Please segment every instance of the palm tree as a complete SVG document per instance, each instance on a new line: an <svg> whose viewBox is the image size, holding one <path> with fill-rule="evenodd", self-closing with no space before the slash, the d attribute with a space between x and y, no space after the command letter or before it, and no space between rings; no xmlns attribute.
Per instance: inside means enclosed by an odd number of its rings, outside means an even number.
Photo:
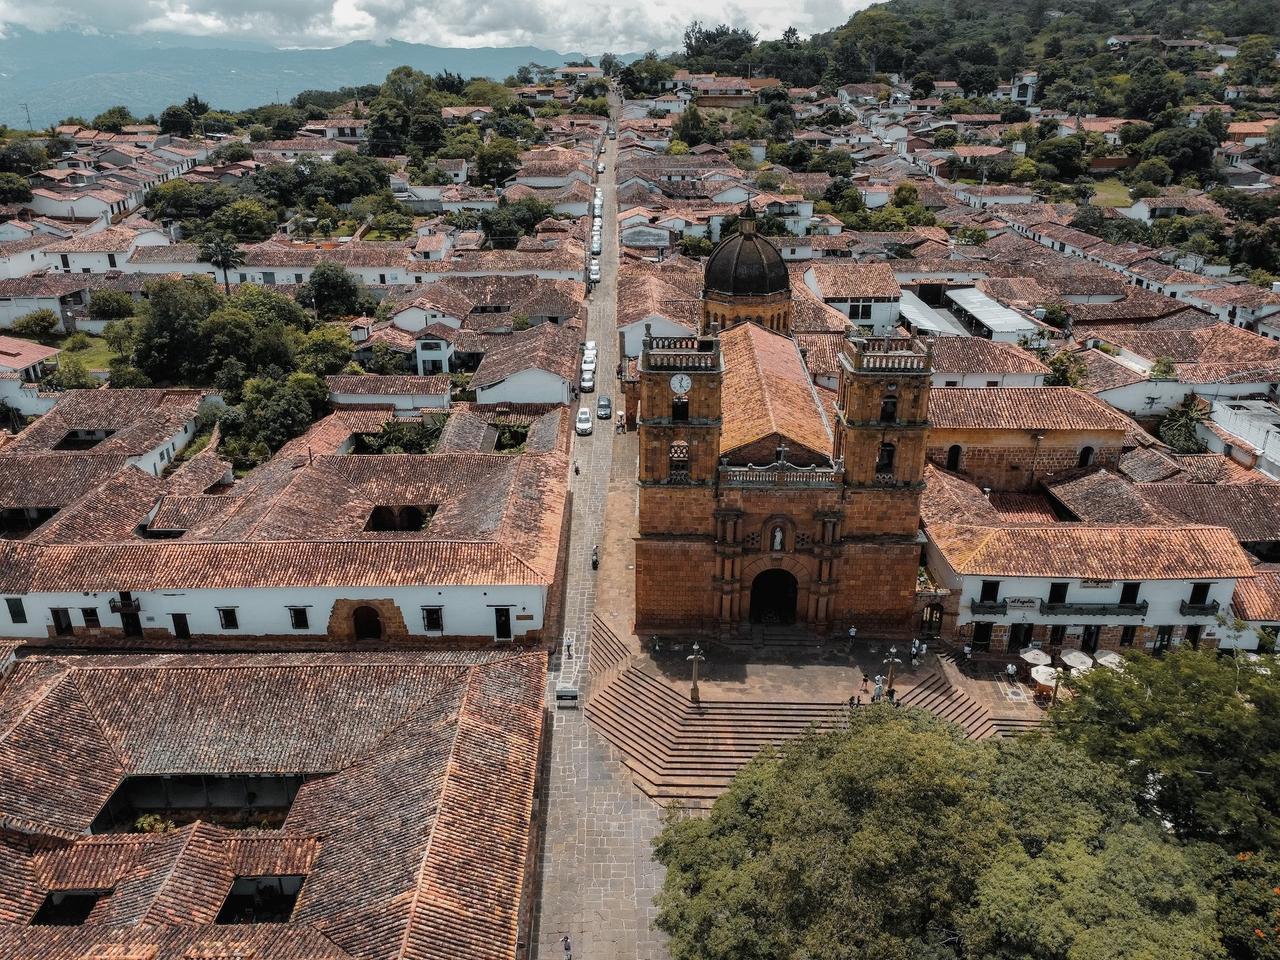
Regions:
<svg viewBox="0 0 1280 960"><path fill-rule="evenodd" d="M246 261L245 255L235 238L231 234L223 233L206 237L201 244L201 258L223 272L224 286L227 295L230 296L229 279L229 270L243 265Z"/></svg>

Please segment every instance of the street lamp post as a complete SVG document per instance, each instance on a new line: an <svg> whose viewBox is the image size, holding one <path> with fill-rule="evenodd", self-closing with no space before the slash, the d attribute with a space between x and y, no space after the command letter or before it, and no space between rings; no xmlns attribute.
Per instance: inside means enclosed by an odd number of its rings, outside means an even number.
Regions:
<svg viewBox="0 0 1280 960"><path fill-rule="evenodd" d="M893 691L895 667L903 661L896 656L897 652L896 645L891 645L888 651L888 655L883 662L888 665L888 673L886 685L886 693Z"/></svg>
<svg viewBox="0 0 1280 960"><path fill-rule="evenodd" d="M693 646L691 655L686 658L692 665L692 679L690 693L690 698L693 703L699 703L700 699L698 683L699 673L699 664L705 660L700 645L695 641Z"/></svg>

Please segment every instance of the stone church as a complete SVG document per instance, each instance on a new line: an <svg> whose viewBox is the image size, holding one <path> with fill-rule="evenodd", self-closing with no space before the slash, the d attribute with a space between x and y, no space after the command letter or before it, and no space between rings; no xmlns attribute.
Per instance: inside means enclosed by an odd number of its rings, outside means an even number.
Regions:
<svg viewBox="0 0 1280 960"><path fill-rule="evenodd" d="M918 534L925 462L931 363L929 346L915 339L847 336L841 350L836 393L815 386L792 334L792 298L789 272L778 250L755 230L755 215L747 205L737 233L721 241L706 263L698 335L645 338L638 365L639 529L636 545L636 632L694 632L725 638L749 635L754 628L797 629L819 636L842 634L852 625L879 635L906 633L912 626L920 551Z"/></svg>

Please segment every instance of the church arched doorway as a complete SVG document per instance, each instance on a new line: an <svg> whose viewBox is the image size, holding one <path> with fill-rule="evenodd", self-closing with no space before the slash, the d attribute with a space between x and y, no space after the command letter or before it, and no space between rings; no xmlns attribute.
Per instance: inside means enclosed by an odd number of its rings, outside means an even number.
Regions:
<svg viewBox="0 0 1280 960"><path fill-rule="evenodd" d="M750 622L765 624L792 624L796 619L798 584L794 575L783 569L772 569L764 571L755 577L751 587L750 610Z"/></svg>
<svg viewBox="0 0 1280 960"><path fill-rule="evenodd" d="M354 610L352 615L353 619L354 636L357 641L374 641L382 639L382 623L378 611L372 606L362 605Z"/></svg>

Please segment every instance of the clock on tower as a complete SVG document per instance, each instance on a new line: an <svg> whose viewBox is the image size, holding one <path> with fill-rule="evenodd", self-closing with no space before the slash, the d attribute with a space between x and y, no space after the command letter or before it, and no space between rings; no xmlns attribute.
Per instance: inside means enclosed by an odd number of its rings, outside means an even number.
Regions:
<svg viewBox="0 0 1280 960"><path fill-rule="evenodd" d="M692 379L688 374L682 373L677 373L670 378L670 385L673 393L680 395L687 394L692 386Z"/></svg>

